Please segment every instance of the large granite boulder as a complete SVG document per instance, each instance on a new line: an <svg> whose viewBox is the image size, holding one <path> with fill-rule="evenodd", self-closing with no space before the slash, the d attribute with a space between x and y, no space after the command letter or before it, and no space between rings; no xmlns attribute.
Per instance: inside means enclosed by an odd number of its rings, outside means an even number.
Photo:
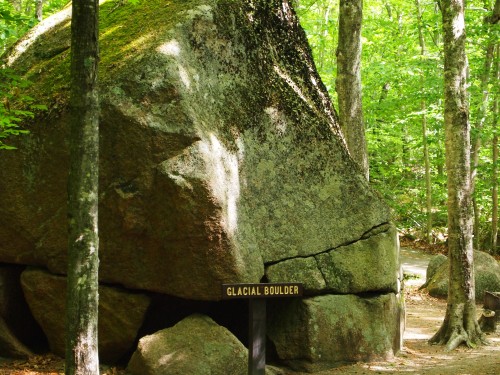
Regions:
<svg viewBox="0 0 500 375"><path fill-rule="evenodd" d="M306 294L323 296L300 301L284 310L278 305L268 307L270 315L279 317L282 311L290 317L272 332L280 357L287 360L308 359L312 364L365 359L393 354L399 320L397 312L398 272L398 244L388 207L372 189L346 149L331 103L313 64L307 40L288 1L282 0L149 0L135 5L105 1L101 4L100 67L101 106L99 231L100 235L100 282L161 294L191 302L220 303L222 283L273 281L300 281L306 283ZM43 267L53 274L66 274L66 194L68 159L69 12L65 11L44 21L11 51L5 62L35 83L28 94L49 108L30 124L31 135L16 138L17 151L1 152L0 190L0 261ZM23 276L26 297L35 316L44 329L55 352L61 351L62 328L54 329L63 310L60 292L65 278L31 270ZM283 349L287 331L303 333L288 352ZM349 345L344 356L337 356L331 340ZM361 312L348 313L336 304L349 303ZM338 330L339 324L330 314L339 314L347 331ZM370 339L352 328L363 326ZM361 339L352 343L346 338L352 334ZM109 299L102 287L101 302Z"/></svg>
<svg viewBox="0 0 500 375"><path fill-rule="evenodd" d="M191 315L172 327L142 338L127 367L127 371L134 375L163 375L178 374L203 375L208 374L212 375L243 374L247 373L247 350L241 342L225 328L220 326L207 316L199 315Z"/></svg>
<svg viewBox="0 0 500 375"><path fill-rule="evenodd" d="M321 296L300 300L294 299L286 303L282 301L274 304L269 318L268 333L271 340L274 344L280 358L286 361L291 367L301 371L316 371L331 367L335 364L346 362L366 361L390 358L400 350L400 328L401 312L396 294L390 293L367 298L351 295L333 295Z"/></svg>
<svg viewBox="0 0 500 375"><path fill-rule="evenodd" d="M101 15L101 115L100 280L192 299L219 300L221 282L259 282L264 275L264 264L300 257L309 257L362 240L375 228L389 222L389 210L360 173L347 152L329 98L315 70L305 35L287 1L174 1L166 5L163 1L153 0L134 6L125 4L115 8L112 2L103 3ZM30 126L31 135L17 139L18 152L2 152L3 165L0 175L0 261L46 266L54 273L66 273L66 180L67 176L69 15L43 22L6 58L9 64L35 82L30 94L50 108Z"/></svg>
<svg viewBox="0 0 500 375"><path fill-rule="evenodd" d="M397 232L394 226L388 224L377 228L364 238L356 242L349 244L309 257L294 258L273 264L266 268L266 274L270 282L299 282L304 284L305 293L313 294L326 290L331 292L344 294L349 293L353 294L365 292L391 292L398 293L399 251ZM384 272L376 272L376 270L384 270Z"/></svg>
<svg viewBox="0 0 500 375"><path fill-rule="evenodd" d="M490 255L484 252L478 251L474 251L474 268L476 301L483 301L485 291L492 291L490 292L500 291L500 265L498 261ZM425 286L431 296L442 298L446 298L448 294L449 266L449 262L447 258L446 261L442 262L437 268L431 278L427 281Z"/></svg>
<svg viewBox="0 0 500 375"><path fill-rule="evenodd" d="M135 294L113 287L99 286L99 317L98 321L99 339L99 357L105 363L116 363L131 351L139 329L142 324L144 316L149 305L149 298L141 294ZM53 275L45 271L37 269L29 269L24 271L21 277L22 286L28 303L35 317L46 334L52 353L65 357L65 329L66 277Z"/></svg>

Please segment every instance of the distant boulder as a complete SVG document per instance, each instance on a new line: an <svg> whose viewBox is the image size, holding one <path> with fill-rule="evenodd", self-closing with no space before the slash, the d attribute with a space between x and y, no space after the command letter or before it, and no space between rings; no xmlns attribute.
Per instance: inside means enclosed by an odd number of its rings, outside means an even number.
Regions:
<svg viewBox="0 0 500 375"><path fill-rule="evenodd" d="M498 261L490 255L484 252L478 251L474 251L475 292L476 292L476 301L482 301L484 296L484 291L500 291L500 266ZM426 287L432 297L446 298L448 294L449 264L448 258L443 262L443 257L436 258L435 262L441 262L431 277L426 283Z"/></svg>
<svg viewBox="0 0 500 375"><path fill-rule="evenodd" d="M445 255L441 254L437 254L430 259L426 270L426 283L430 282L430 281L434 276L439 268L443 263L447 261L447 257Z"/></svg>

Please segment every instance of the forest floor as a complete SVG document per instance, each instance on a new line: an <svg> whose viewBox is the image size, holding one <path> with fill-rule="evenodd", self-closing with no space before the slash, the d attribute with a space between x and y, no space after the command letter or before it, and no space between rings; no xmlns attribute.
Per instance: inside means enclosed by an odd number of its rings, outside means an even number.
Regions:
<svg viewBox="0 0 500 375"><path fill-rule="evenodd" d="M500 325L495 332L486 336L489 342L488 346L481 346L473 349L462 346L451 352L446 352L442 346L432 346L427 343L428 339L437 331L441 324L446 310L446 301L430 297L426 292L417 290L419 286L425 282L425 271L429 256L428 252L406 249L402 250L404 272L411 276L406 280L405 288L406 306L406 329L404 335L404 348L395 358L380 362L362 363L343 366L333 369L316 373L316 375L353 374L361 375L380 374L400 374L443 375L493 375L500 374ZM36 356L28 360L0 360L0 375L57 375L64 374L64 363L61 358L51 355ZM123 375L127 373L121 368L108 367L103 367L100 375ZM482 305L477 305L478 314L482 309ZM289 375L299 375L299 373L290 373Z"/></svg>

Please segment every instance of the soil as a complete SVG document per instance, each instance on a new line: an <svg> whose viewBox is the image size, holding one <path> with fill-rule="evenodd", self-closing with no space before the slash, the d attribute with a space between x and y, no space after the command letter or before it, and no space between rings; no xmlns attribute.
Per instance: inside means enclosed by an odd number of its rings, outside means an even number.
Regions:
<svg viewBox="0 0 500 375"><path fill-rule="evenodd" d="M385 361L347 365L326 371L314 373L317 375L350 374L397 374L408 373L426 375L495 375L500 374L500 325L497 325L496 332L486 335L489 345L472 348L462 346L451 352L446 351L443 346L431 346L427 342L440 326L446 311L446 301L437 299L430 296L424 291L417 290L425 280L425 269L429 256L419 251L403 248L402 252L404 273L408 275L405 284L406 310L406 327L404 335L404 346L401 352L393 358ZM34 356L28 360L0 360L0 375L57 375L64 374L63 359L52 355ZM123 368L111 367L102 367L101 375L122 375L126 374ZM477 309L479 315L482 310L482 306L478 304ZM302 375L290 371L289 375Z"/></svg>

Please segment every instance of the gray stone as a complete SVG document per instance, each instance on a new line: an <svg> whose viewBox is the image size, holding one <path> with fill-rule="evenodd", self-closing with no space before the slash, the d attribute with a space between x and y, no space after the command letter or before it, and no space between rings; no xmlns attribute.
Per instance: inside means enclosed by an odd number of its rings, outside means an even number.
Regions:
<svg viewBox="0 0 500 375"><path fill-rule="evenodd" d="M474 251L474 263L475 285L476 301L482 301L485 291L500 291L500 266L498 261L490 255L484 252L478 251ZM446 298L448 294L449 266L447 258L437 269L434 275L426 284L430 295L439 298Z"/></svg>
<svg viewBox="0 0 500 375"><path fill-rule="evenodd" d="M220 326L207 316L199 315L191 315L175 325L174 327L165 329L140 339L138 347L134 353L127 367L127 371L135 375L224 375L231 374L238 375L247 373L247 350L241 342L225 328Z"/></svg>
<svg viewBox="0 0 500 375"><path fill-rule="evenodd" d="M149 297L141 294L135 294L113 287L99 286L99 317L98 321L99 339L99 357L105 363L115 363L131 350L142 322L150 301ZM22 273L21 280L26 299L35 317L47 336L51 350L55 354L64 357L65 349L65 331L66 277L53 275L45 271L36 269L29 269Z"/></svg>
<svg viewBox="0 0 500 375"><path fill-rule="evenodd" d="M445 255L441 254L437 254L430 259L428 265L426 272L426 283L430 282L430 281L434 276L441 265L445 262L446 262L447 258Z"/></svg>
<svg viewBox="0 0 500 375"><path fill-rule="evenodd" d="M329 295L300 300L282 301L278 303L272 303L269 310L268 334L275 346L279 357L295 369L302 371L317 371L338 365L343 362L366 361L391 358L399 349L402 332L400 330L400 318L401 312L396 294L391 293L365 298L353 295Z"/></svg>
<svg viewBox="0 0 500 375"><path fill-rule="evenodd" d="M266 270L266 274L270 282L302 282L306 291L310 293L327 292L351 294L366 292L390 292L398 293L399 255L399 246L396 228L391 225L383 225L375 233L371 233L367 238L317 255L313 257L289 259L269 266Z"/></svg>
<svg viewBox="0 0 500 375"><path fill-rule="evenodd" d="M220 283L259 282L264 275L264 265L299 257L308 257L363 240L365 234L389 221L389 208L371 188L347 152L331 103L314 67L306 38L293 12L279 0L243 2L207 0L175 2L166 7L163 1L151 0L132 6L124 4L111 12L112 2L102 4L100 86L101 90L100 241L100 279L104 282L191 299L220 300ZM5 58L11 66L34 82L29 94L50 108L30 126L31 135L16 138L17 152L1 151L0 192L0 261L47 267L54 274L66 273L66 195L68 160L67 137L68 132L69 32L67 16L58 22L44 21ZM391 280L380 280L378 269L371 268L377 289L393 287ZM327 272L327 288L336 289L336 273ZM386 268L394 258L391 249L387 259L376 259ZM337 261L334 253L323 258L326 267ZM361 257L361 244L359 249L339 251ZM316 277L312 289L322 291L321 280Z"/></svg>

